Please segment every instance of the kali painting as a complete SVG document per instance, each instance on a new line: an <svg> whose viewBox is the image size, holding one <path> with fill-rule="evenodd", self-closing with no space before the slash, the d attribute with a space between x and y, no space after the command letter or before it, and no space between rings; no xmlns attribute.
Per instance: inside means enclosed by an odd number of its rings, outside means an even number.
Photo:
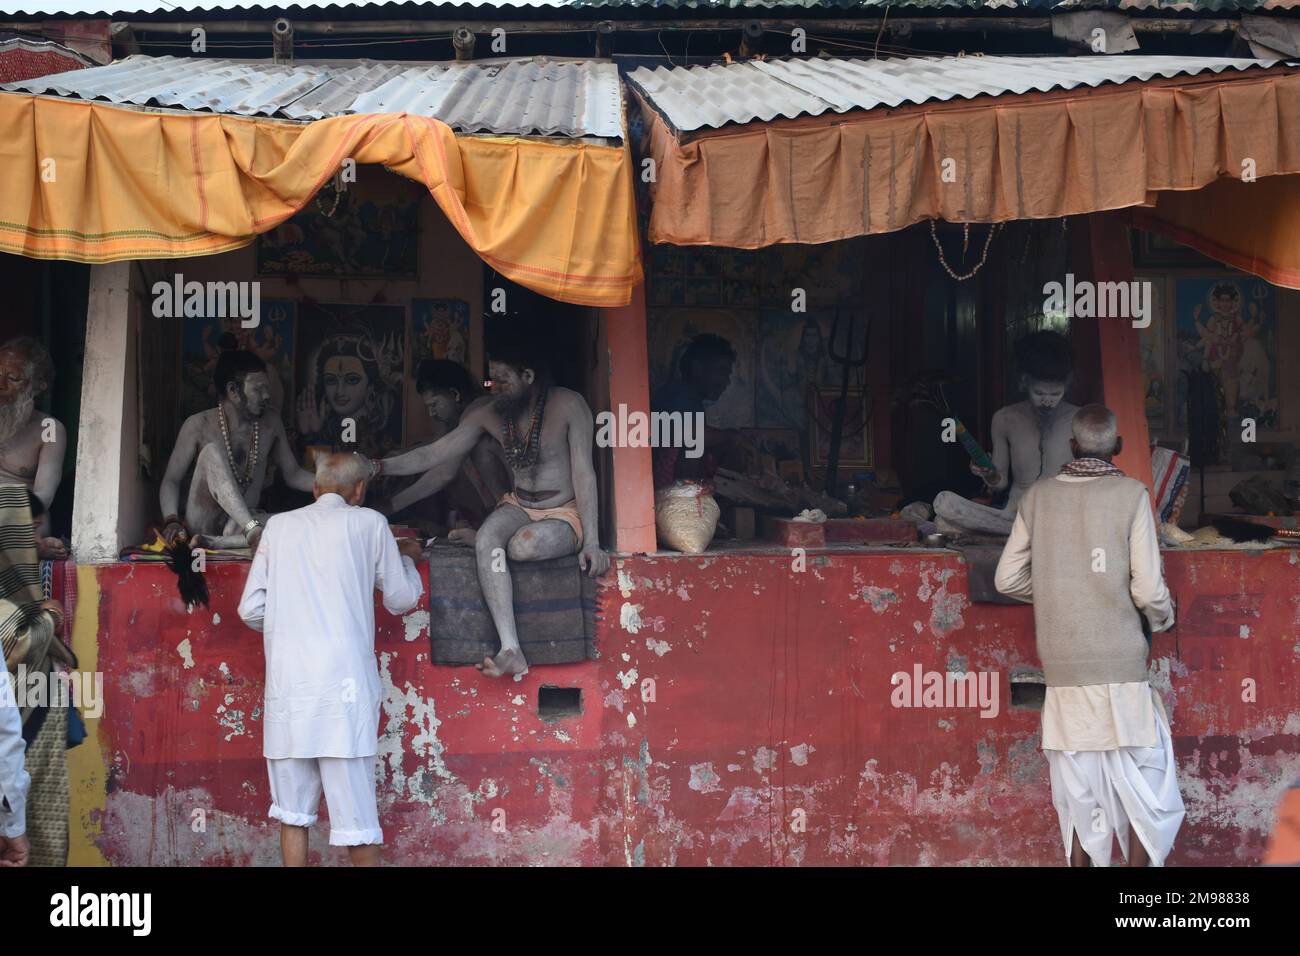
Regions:
<svg viewBox="0 0 1300 956"><path fill-rule="evenodd" d="M362 176L356 184L338 194L329 186L296 215L257 239L257 273L265 276L388 277L415 277L418 265L419 205L424 191L393 176Z"/></svg>
<svg viewBox="0 0 1300 956"><path fill-rule="evenodd" d="M299 308L295 416L302 460L308 464L320 450L356 450L370 457L379 457L400 447L403 439L403 415L402 388L405 360L405 313L400 306L303 304Z"/></svg>

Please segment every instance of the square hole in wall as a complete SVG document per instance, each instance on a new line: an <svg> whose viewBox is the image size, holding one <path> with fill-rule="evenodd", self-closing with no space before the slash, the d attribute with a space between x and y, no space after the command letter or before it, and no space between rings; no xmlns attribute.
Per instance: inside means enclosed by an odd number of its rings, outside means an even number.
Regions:
<svg viewBox="0 0 1300 956"><path fill-rule="evenodd" d="M1041 672L1028 674L1012 674L1010 680L1010 709L1041 711L1045 702L1046 684Z"/></svg>
<svg viewBox="0 0 1300 956"><path fill-rule="evenodd" d="M538 716L544 721L548 722L566 718L580 716L582 712L582 692L580 688L570 688L550 686L541 686L538 690Z"/></svg>

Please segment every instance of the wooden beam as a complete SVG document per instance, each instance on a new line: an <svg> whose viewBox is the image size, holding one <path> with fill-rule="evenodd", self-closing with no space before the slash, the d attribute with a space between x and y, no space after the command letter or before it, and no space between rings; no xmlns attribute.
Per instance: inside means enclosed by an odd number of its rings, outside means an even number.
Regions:
<svg viewBox="0 0 1300 956"><path fill-rule="evenodd" d="M747 21L767 32L788 34L795 26L815 33L912 34L955 32L988 33L1051 32L1051 17L1008 17L1004 16L817 18L751 20L739 17L731 19L676 19L609 21L611 33L675 31L742 32ZM468 20L453 13L442 19L408 19L351 21L293 20L296 34L332 36L445 34L449 37L458 27L485 34L496 28L531 34L598 32L603 20ZM114 21L118 29L128 26L138 33L188 34L199 25L212 34L268 34L270 20L210 20L176 21ZM1240 21L1228 18L1130 17L1130 25L1139 34L1220 34L1236 32ZM0 28L20 32L40 32L45 21L0 21Z"/></svg>

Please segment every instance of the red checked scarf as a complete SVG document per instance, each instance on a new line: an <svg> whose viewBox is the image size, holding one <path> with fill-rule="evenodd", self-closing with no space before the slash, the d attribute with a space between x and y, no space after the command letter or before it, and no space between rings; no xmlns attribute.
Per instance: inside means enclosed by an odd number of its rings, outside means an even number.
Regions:
<svg viewBox="0 0 1300 956"><path fill-rule="evenodd" d="M1080 477L1112 476L1125 477L1124 472L1109 461L1092 457L1085 457L1072 460L1061 468L1060 475Z"/></svg>

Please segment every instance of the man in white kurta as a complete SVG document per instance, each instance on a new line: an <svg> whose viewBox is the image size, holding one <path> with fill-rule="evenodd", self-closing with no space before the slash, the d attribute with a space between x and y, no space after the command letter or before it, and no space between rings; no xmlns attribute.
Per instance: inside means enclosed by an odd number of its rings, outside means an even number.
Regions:
<svg viewBox="0 0 1300 956"><path fill-rule="evenodd" d="M1143 615L1152 633L1168 629L1175 622L1172 603L1163 576L1155 526L1146 486L1123 475L1110 461L1122 446L1111 411L1092 404L1074 414L1072 445L1075 457L1058 475L1038 481L1024 497L996 572L995 585L1000 592L1034 604L1037 645L1047 684L1042 720L1042 740L1065 851L1072 866L1108 866L1116 838L1130 866L1163 865L1186 812L1178 789L1170 726L1160 699L1147 680L1148 644L1142 629Z"/></svg>
<svg viewBox="0 0 1300 956"><path fill-rule="evenodd" d="M369 470L365 460L354 454L334 454L318 460L312 505L271 517L266 526L239 604L240 617L252 628L263 631L266 662L264 741L272 801L270 817L281 822L281 844L285 865L306 865L308 828L316 821L322 790L330 812L330 845L347 846L354 865L376 865L382 837L377 811L374 769L376 760L381 686L375 654L374 590L380 588L387 611L400 615L415 607L423 588L413 560L420 554L418 541L396 541L381 513L362 507Z"/></svg>

